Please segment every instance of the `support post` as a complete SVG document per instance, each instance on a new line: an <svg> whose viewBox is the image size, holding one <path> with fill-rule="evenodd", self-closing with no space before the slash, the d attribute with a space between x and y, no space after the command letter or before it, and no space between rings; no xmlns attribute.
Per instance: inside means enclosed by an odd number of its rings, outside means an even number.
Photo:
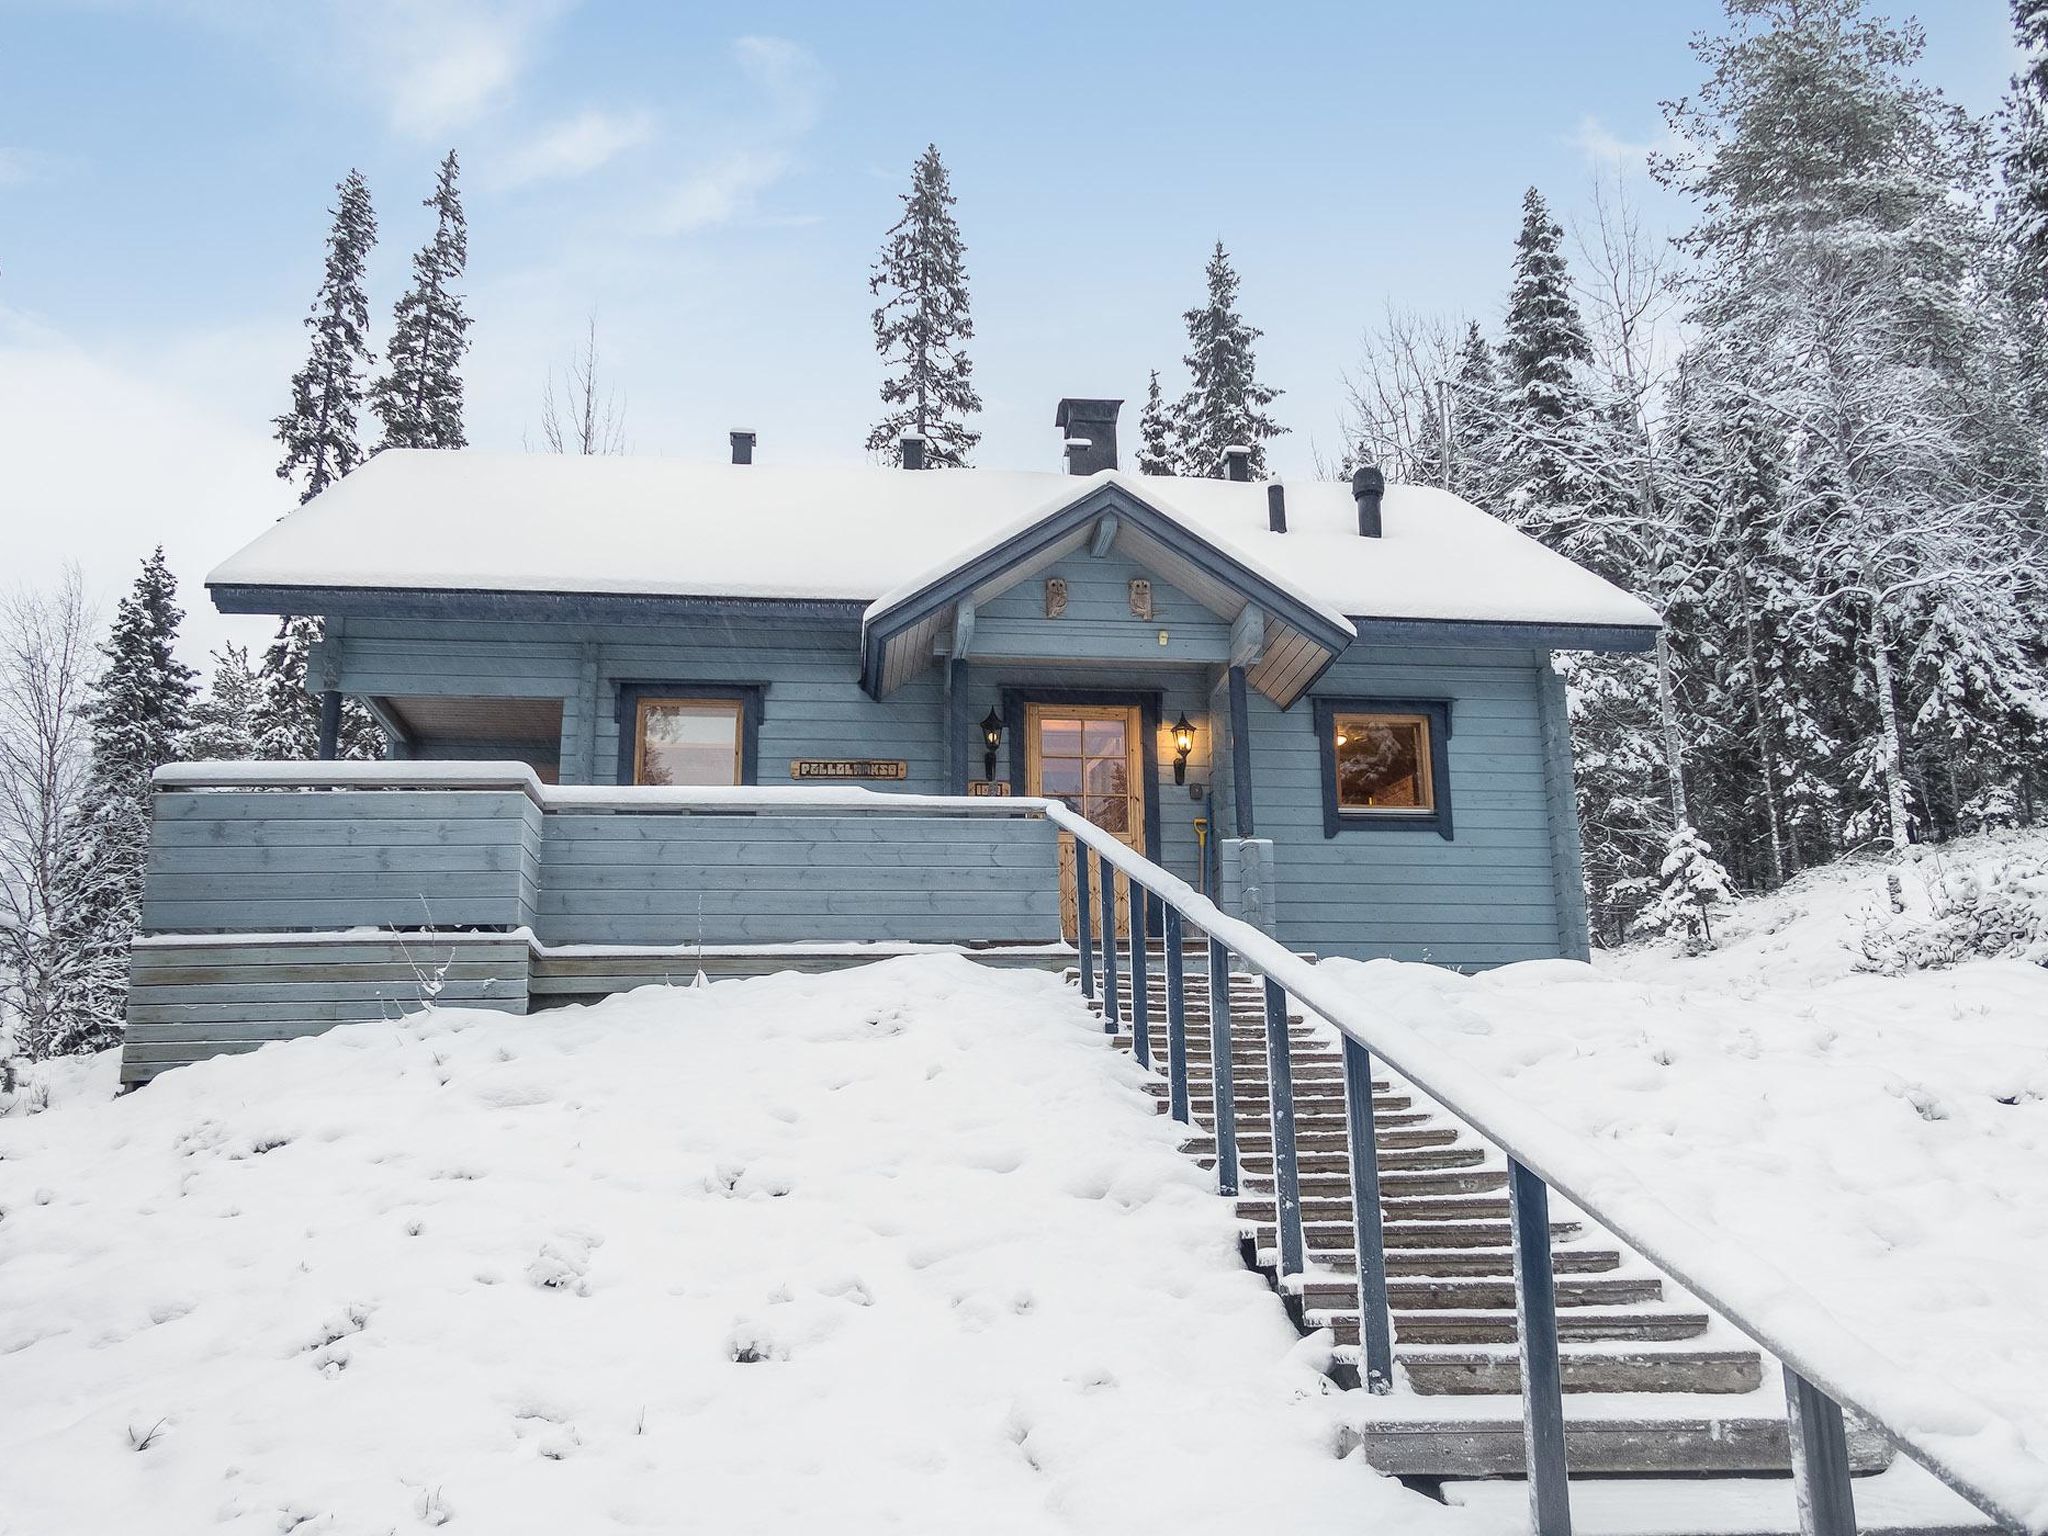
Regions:
<svg viewBox="0 0 2048 1536"><path fill-rule="evenodd" d="M1101 874L1099 885L1105 1032L1114 1035L1120 1023L1120 1003L1116 926L1115 875L1114 867L1089 850L1090 865Z"/></svg>
<svg viewBox="0 0 2048 1536"><path fill-rule="evenodd" d="M1788 1426L1801 1536L1856 1536L1856 1524L1843 1413L1837 1402L1788 1367L1782 1368L1788 1402Z"/></svg>
<svg viewBox="0 0 2048 1536"><path fill-rule="evenodd" d="M1216 1150L1216 1167L1219 1195L1235 1196L1239 1193L1240 1177L1234 1098L1234 1067L1228 951L1221 941L1211 937L1208 948L1209 974L1209 1009L1212 1073L1212 1109Z"/></svg>
<svg viewBox="0 0 2048 1536"><path fill-rule="evenodd" d="M1344 1040L1344 1068L1359 1307L1361 1379L1374 1394L1390 1393L1393 1383L1393 1348L1388 1295L1370 1052L1363 1044L1347 1035Z"/></svg>
<svg viewBox="0 0 2048 1536"><path fill-rule="evenodd" d="M1232 760L1232 799L1237 837L1250 838L1254 833L1248 693L1245 668L1234 664L1228 670L1228 689Z"/></svg>
<svg viewBox="0 0 2048 1536"><path fill-rule="evenodd" d="M1076 892L1076 942L1079 959L1080 986L1084 999L1091 1001L1096 997L1091 890L1088 867L1089 851L1076 839L1074 843L1074 872Z"/></svg>
<svg viewBox="0 0 2048 1536"><path fill-rule="evenodd" d="M1570 1536L1571 1529L1554 1280L1547 1189L1541 1178L1510 1156L1508 1163L1517 1320L1524 1406L1524 1435L1532 1536Z"/></svg>
<svg viewBox="0 0 2048 1536"><path fill-rule="evenodd" d="M1291 1042L1286 1012L1286 995L1279 982L1265 978L1264 1003L1270 1127L1273 1146L1279 1274L1282 1279L1301 1273L1304 1267L1304 1246L1291 1074Z"/></svg>
<svg viewBox="0 0 2048 1536"><path fill-rule="evenodd" d="M1183 951L1183 923L1178 909L1168 904L1164 911L1163 932L1165 1003L1166 1014L1170 1113L1177 1122L1185 1124L1191 1120L1187 1054Z"/></svg>
<svg viewBox="0 0 2048 1536"><path fill-rule="evenodd" d="M1148 890L1133 880L1130 884L1130 979L1133 1051L1140 1065L1149 1069L1152 1064L1149 1018L1149 975Z"/></svg>
<svg viewBox="0 0 2048 1536"><path fill-rule="evenodd" d="M971 721L968 662L956 656L948 660L945 673L947 753L949 793L965 796L971 773L971 752L970 733L974 731Z"/></svg>
<svg viewBox="0 0 2048 1536"><path fill-rule="evenodd" d="M319 698L319 713L317 743L317 758L322 761L332 761L337 757L342 705L342 696L338 690L329 688L321 691Z"/></svg>

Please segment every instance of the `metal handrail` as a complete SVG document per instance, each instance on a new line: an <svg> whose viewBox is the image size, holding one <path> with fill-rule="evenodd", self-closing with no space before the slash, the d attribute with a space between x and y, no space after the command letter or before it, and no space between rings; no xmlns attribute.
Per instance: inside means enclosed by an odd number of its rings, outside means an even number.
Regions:
<svg viewBox="0 0 2048 1536"><path fill-rule="evenodd" d="M1267 1042L1286 1049L1284 997L1290 995L1336 1028L1347 1043L1347 1096L1354 1128L1371 1125L1369 1053L1375 1053L1458 1119L1503 1150L1509 1161L1533 1519L1537 1536L1563 1536L1569 1531L1545 1189L1554 1189L1777 1358L1785 1366L1795 1480L1803 1529L1840 1536L1855 1531L1841 1410L1848 1407L1885 1439L2014 1536L2048 1536L2048 1462L2032 1452L2014 1422L1951 1386L1913 1375L1837 1323L1820 1302L1758 1256L1739 1250L1672 1210L1631 1174L1502 1089L1483 1073L1369 1004L1258 929L1227 914L1194 888L1055 801L1045 814L1078 843L1077 884L1094 885L1100 867L1104 994L1111 1028L1118 1022L1113 870L1211 940L1213 1064L1220 1090L1228 1074L1227 980L1216 965L1219 950L1232 952L1267 984ZM1299 1210L1296 1196L1289 1243L1289 1191L1281 1186L1295 1159L1275 1120L1276 1225L1284 1280L1292 1247L1298 1272ZM1358 1210L1361 1284L1378 1213ZM1222 1157L1227 1107L1218 1093L1218 1184L1238 1171ZM1352 1138L1354 1158L1377 1152L1370 1134ZM1279 1060L1268 1068L1272 1103L1281 1105ZM1362 1313L1360 1330L1369 1348L1374 1319ZM1130 954L1134 972L1146 965L1141 942ZM1091 945L1084 902L1080 946Z"/></svg>

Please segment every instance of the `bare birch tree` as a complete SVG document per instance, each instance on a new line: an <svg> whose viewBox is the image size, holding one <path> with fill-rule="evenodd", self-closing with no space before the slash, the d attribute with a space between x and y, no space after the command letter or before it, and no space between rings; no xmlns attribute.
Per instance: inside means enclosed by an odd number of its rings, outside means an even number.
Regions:
<svg viewBox="0 0 2048 1536"><path fill-rule="evenodd" d="M623 408L615 391L602 382L594 313L587 318L583 345L558 378L551 370L544 386L542 410L542 435L549 451L560 454L614 455L626 452L623 428Z"/></svg>
<svg viewBox="0 0 2048 1536"><path fill-rule="evenodd" d="M60 882L60 844L85 773L87 732L81 713L98 655L92 643L93 622L78 569L72 565L49 590L19 589L0 600L0 1013L10 1025L18 1051L34 1061L48 1052L64 958L52 937Z"/></svg>

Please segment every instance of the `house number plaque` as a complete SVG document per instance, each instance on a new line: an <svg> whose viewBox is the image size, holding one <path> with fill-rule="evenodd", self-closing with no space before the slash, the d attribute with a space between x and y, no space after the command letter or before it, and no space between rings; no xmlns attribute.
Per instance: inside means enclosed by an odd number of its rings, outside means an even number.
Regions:
<svg viewBox="0 0 2048 1536"><path fill-rule="evenodd" d="M793 780L843 780L850 779L907 780L907 760L849 759L792 759L790 765L790 775Z"/></svg>

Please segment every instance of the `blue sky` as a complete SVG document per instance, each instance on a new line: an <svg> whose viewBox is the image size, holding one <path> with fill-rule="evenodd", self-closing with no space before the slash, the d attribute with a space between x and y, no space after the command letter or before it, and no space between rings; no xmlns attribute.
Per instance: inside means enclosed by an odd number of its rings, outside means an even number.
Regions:
<svg viewBox="0 0 2048 1536"><path fill-rule="evenodd" d="M1149 367L1177 386L1182 310L1197 299L1207 246L1221 236L1234 255L1288 436L1272 458L1296 474L1337 443L1342 373L1386 305L1497 316L1523 187L1537 183L1569 214L1603 165L1631 172L1663 131L1656 103L1698 83L1687 37L1720 21L1710 3L1463 4L574 4L567 0L111 0L62 6L0 1L0 568L30 580L75 557L110 591L158 538L187 584L195 651L238 629L203 611L202 574L291 504L267 433L298 360L335 182L353 164L368 175L383 232L372 270L373 328L380 342L428 216L420 206L442 151L460 150L471 226L470 436L478 446L514 448L537 436L540 390L593 313L634 451L720 455L729 426L758 429L763 458L854 461L877 404L865 274L917 150L936 140L952 170L973 281L985 465L1055 468L1054 402L1069 392L1140 399ZM1925 75L1974 110L1992 108L2013 66L2004 4L1947 0L1916 8L1930 36ZM1684 212L1642 183L1651 226L1674 228Z"/></svg>

